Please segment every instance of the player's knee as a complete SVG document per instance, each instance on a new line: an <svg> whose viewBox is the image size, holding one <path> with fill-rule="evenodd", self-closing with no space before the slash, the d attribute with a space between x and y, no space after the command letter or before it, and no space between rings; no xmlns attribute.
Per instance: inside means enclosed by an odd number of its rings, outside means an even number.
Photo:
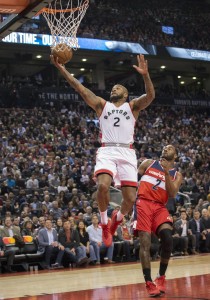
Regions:
<svg viewBox="0 0 210 300"><path fill-rule="evenodd" d="M143 243L145 244L141 244L140 247L140 253L150 253L151 243Z"/></svg>
<svg viewBox="0 0 210 300"><path fill-rule="evenodd" d="M124 196L124 200L128 202L133 204L134 205L136 201L136 195L131 193L129 193L125 198Z"/></svg>
<svg viewBox="0 0 210 300"><path fill-rule="evenodd" d="M98 186L98 193L101 194L107 194L109 191L109 186L103 183L99 183Z"/></svg>
<svg viewBox="0 0 210 300"><path fill-rule="evenodd" d="M171 244L173 243L172 234L172 230L168 229L169 228L165 228L163 229L159 232L159 236L161 240L162 243Z"/></svg>
<svg viewBox="0 0 210 300"><path fill-rule="evenodd" d="M161 252L166 254L166 256L170 255L172 251L173 245L172 231L170 229L164 228L166 229L162 229L159 233L159 236L161 240Z"/></svg>

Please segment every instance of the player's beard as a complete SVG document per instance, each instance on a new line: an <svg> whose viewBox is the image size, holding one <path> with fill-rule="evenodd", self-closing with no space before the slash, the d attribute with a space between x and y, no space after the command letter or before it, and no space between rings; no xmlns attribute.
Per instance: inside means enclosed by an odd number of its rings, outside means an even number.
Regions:
<svg viewBox="0 0 210 300"><path fill-rule="evenodd" d="M170 155L170 156L166 154L167 155L163 154L162 154L160 158L161 160L163 158L167 160L167 161L171 161L175 158L174 157L173 155Z"/></svg>
<svg viewBox="0 0 210 300"><path fill-rule="evenodd" d="M122 95L111 95L110 97L110 101L115 103L116 102L120 101L121 99L122 101Z"/></svg>

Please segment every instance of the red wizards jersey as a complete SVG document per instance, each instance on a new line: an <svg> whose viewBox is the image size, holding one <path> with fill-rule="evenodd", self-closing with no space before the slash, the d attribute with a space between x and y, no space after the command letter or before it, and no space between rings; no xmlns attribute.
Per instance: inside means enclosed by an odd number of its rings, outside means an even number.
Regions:
<svg viewBox="0 0 210 300"><path fill-rule="evenodd" d="M161 203L166 204L168 200L168 192L166 191L165 182L165 174L160 162L155 160L151 164L146 170L144 174L141 178L137 194L140 199L142 199L160 202ZM171 176L172 180L175 180L177 171L175 169L171 169L169 172L170 176Z"/></svg>

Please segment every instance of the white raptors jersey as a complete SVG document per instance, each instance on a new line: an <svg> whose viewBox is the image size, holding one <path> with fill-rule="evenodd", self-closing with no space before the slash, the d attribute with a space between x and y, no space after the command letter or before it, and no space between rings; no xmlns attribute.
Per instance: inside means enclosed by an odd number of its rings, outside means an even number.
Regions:
<svg viewBox="0 0 210 300"><path fill-rule="evenodd" d="M99 119L101 132L101 143L118 143L131 144L133 143L134 129L136 120L132 113L130 105L126 102L119 107L116 107L113 103L107 102L106 103Z"/></svg>

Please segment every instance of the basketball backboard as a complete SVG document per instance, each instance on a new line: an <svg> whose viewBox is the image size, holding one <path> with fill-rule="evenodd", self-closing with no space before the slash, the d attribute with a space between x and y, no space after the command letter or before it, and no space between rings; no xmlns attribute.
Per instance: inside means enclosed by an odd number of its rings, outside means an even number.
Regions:
<svg viewBox="0 0 210 300"><path fill-rule="evenodd" d="M47 6L47 5L53 1L54 0L21 0L17 1L13 0L0 0L0 14L3 15L7 13L8 17L0 23L0 40L11 33L12 32L16 31L21 25L25 23L39 12L42 8Z"/></svg>

